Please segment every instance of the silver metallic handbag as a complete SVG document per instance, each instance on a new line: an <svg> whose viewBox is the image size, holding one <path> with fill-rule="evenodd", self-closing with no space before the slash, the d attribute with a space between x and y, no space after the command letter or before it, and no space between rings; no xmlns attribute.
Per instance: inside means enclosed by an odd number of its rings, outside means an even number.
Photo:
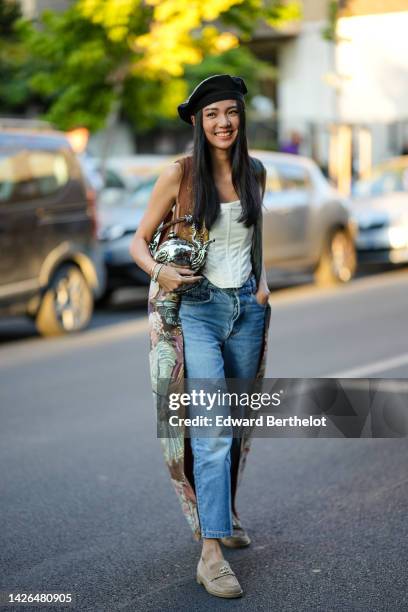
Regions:
<svg viewBox="0 0 408 612"><path fill-rule="evenodd" d="M197 236L197 231L192 221L192 215L184 215L168 222L159 227L155 232L149 244L149 249L150 253L156 262L166 264L172 264L189 267L197 274L204 265L209 246L215 239L203 241ZM181 222L191 223L192 227L192 238L191 242L185 239L178 237L174 230L169 233L167 238L163 243L159 245L161 233L167 228ZM186 285L174 291L182 291L191 287L191 283Z"/></svg>

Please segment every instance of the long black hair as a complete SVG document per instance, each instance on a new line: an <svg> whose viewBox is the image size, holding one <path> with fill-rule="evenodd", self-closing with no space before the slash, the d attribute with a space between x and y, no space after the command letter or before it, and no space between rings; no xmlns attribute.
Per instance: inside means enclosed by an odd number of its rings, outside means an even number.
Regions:
<svg viewBox="0 0 408 612"><path fill-rule="evenodd" d="M237 104L240 118L237 138L230 150L230 157L232 180L233 186L241 201L242 211L238 220L248 227L255 224L261 212L262 202L260 192L260 180L257 171L259 161L249 157L246 132L245 109L244 103L238 99ZM201 108L195 115L195 120L193 154L193 196L194 200L193 221L197 228L201 228L204 223L209 230L218 216L220 209L220 201L213 176L210 148L203 127L203 112Z"/></svg>

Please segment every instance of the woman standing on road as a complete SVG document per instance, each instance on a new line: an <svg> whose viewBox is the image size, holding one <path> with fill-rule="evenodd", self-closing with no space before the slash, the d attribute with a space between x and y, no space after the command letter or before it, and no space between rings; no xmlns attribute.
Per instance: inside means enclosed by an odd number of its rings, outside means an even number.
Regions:
<svg viewBox="0 0 408 612"><path fill-rule="evenodd" d="M132 242L131 253L136 263L152 277L148 306L151 344L150 362L153 391L156 398L184 389L184 379L261 378L264 374L270 313L269 296L262 256L262 199L265 188L265 170L261 162L248 155L245 121L244 95L247 90L242 78L217 74L202 81L178 110L181 119L194 126L194 154L179 159L162 171L155 185L145 214ZM222 597L239 597L243 591L228 562L224 559L220 543L233 548L248 546L250 539L240 522L235 505L237 485L243 470L250 443L249 435L238 439L227 436L186 438L182 429L161 440L170 474L184 512L196 539L202 538L202 552L197 569L197 579L211 594ZM150 254L148 246L157 227L162 223L189 213L202 241L212 239L201 275L195 274L190 268L171 265L158 266ZM192 224L181 222L176 226L178 237L192 241ZM161 244L174 226L161 234ZM169 381L163 389L163 380Z"/></svg>

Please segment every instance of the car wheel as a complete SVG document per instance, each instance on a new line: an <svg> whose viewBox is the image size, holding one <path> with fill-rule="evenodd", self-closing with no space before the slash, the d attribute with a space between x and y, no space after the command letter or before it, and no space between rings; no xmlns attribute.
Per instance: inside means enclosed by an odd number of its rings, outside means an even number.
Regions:
<svg viewBox="0 0 408 612"><path fill-rule="evenodd" d="M71 332L78 331L86 327L90 320L93 310L93 294L84 276L79 268L72 264L65 264L57 270L52 279L49 287L43 297L36 318L36 327L40 334L48 336L60 335Z"/></svg>
<svg viewBox="0 0 408 612"><path fill-rule="evenodd" d="M330 234L320 258L319 263L315 271L315 282L321 286L328 286L348 282L353 278L356 268L356 252L353 240L349 233L343 229L338 229Z"/></svg>

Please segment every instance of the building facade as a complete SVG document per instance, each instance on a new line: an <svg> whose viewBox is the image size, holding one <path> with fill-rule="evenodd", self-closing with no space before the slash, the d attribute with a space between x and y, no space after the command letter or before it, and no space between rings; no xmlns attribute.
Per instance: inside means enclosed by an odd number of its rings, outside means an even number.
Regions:
<svg viewBox="0 0 408 612"><path fill-rule="evenodd" d="M330 151L334 150L331 142L335 126L348 126L352 132L340 147L339 155L345 155L342 147L351 147L354 161L354 171L358 170L363 158L370 164L400 153L408 143L408 108L405 102L408 96L408 0L345 0L341 1L333 40L326 40L322 35L328 24L329 0L303 0L303 20L297 27L287 28L281 32L258 31L254 40L254 50L262 48L262 55L266 60L267 54L278 66L276 104L280 138L284 140L294 131L301 135L301 152L316 157L322 166L330 166Z"/></svg>

